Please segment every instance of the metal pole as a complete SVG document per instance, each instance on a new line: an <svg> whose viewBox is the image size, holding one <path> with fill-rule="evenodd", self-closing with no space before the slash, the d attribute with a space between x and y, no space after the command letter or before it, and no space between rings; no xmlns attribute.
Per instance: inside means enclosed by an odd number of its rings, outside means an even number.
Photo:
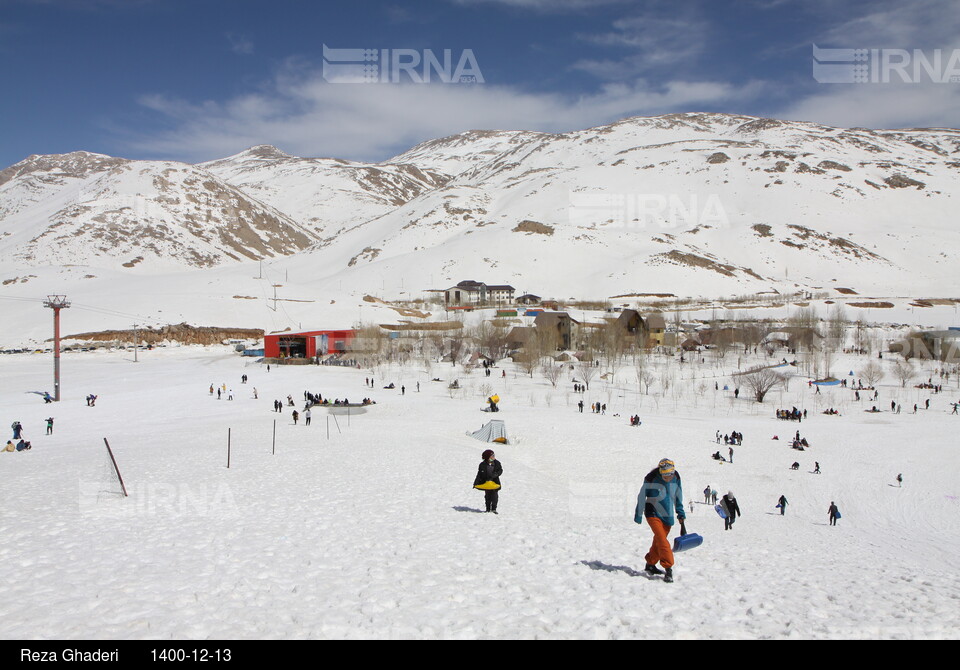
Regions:
<svg viewBox="0 0 960 670"><path fill-rule="evenodd" d="M49 295L43 306L54 309L54 400L58 402L61 398L60 379L60 310L71 306L64 295Z"/></svg>
<svg viewBox="0 0 960 670"><path fill-rule="evenodd" d="M112 462L119 480L124 496L127 497L128 495L127 491L112 451L108 442L106 438L104 438L104 441Z"/></svg>
<svg viewBox="0 0 960 670"><path fill-rule="evenodd" d="M60 371L60 307L54 306L54 387L55 391L54 396L55 401L60 401L61 397L61 393L60 382L61 378Z"/></svg>
<svg viewBox="0 0 960 670"><path fill-rule="evenodd" d="M272 451L273 455L275 455L276 431L276 421L274 418L273 423L273 428Z"/></svg>
<svg viewBox="0 0 960 670"><path fill-rule="evenodd" d="M228 449L227 468L229 469L230 467L231 453L231 430L232 429L228 428Z"/></svg>

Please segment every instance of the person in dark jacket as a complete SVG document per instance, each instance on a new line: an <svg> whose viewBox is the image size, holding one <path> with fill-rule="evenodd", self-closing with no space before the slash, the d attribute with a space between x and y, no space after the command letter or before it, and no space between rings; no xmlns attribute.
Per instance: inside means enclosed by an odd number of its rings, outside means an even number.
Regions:
<svg viewBox="0 0 960 670"><path fill-rule="evenodd" d="M495 458L495 454L493 450L487 449L482 454L482 461L479 465L477 475L474 482L475 487L483 484L487 482L492 482L500 486L501 483L499 478L503 471L501 463ZM485 490L485 504L487 513L491 512L497 514L499 488L495 490Z"/></svg>
<svg viewBox="0 0 960 670"><path fill-rule="evenodd" d="M645 556L645 571L651 575L664 574L664 581L673 582L672 568L675 563L672 547L667 538L673 525L679 519L682 529L685 518L682 496L682 483L672 460L664 458L646 476L638 497L634 521L638 523L646 522L654 533L653 541L649 550ZM657 567L657 562L663 567L663 572Z"/></svg>
<svg viewBox="0 0 960 670"><path fill-rule="evenodd" d="M836 525L836 521L839 516L839 509L832 500L831 504L828 510L829 518L831 527Z"/></svg>
<svg viewBox="0 0 960 670"><path fill-rule="evenodd" d="M725 520L725 530L731 529L736 519L736 517L742 515L736 499L732 491L728 491L721 499L719 503L726 515Z"/></svg>
<svg viewBox="0 0 960 670"><path fill-rule="evenodd" d="M778 504L781 510L781 515L785 515L785 510L788 502L784 495L781 495L779 499Z"/></svg>

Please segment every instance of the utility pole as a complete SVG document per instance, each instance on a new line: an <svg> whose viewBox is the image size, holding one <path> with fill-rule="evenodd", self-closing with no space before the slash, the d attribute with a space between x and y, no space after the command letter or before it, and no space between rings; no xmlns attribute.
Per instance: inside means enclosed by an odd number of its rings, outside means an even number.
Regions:
<svg viewBox="0 0 960 670"><path fill-rule="evenodd" d="M50 295L44 303L45 307L54 309L54 400L59 402L61 398L60 379L60 309L69 308L70 304L64 295Z"/></svg>
<svg viewBox="0 0 960 670"><path fill-rule="evenodd" d="M273 284L275 285L272 285L274 289L274 297L273 299L274 305L272 309L276 312L277 310L277 300L276 291L277 287L280 287L284 285Z"/></svg>

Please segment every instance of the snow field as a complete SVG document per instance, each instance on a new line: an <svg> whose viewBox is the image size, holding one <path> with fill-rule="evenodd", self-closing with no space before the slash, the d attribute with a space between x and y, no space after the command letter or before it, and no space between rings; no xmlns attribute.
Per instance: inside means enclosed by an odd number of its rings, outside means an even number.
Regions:
<svg viewBox="0 0 960 670"><path fill-rule="evenodd" d="M595 380L592 392L579 396L508 368L507 380L444 366L379 368L373 390L362 385L371 370L305 366L261 366L219 348L182 347L142 352L136 365L127 352L90 352L63 357L63 402L46 406L32 391L51 388L50 355L4 356L0 426L20 419L33 451L0 455L0 518L4 638L24 638L651 638L957 638L958 632L960 520L953 433L960 418L948 414L955 390L932 397L931 410L907 414L908 391L881 385L879 401L855 404L850 390L832 389L815 398L804 382L760 405L720 391L639 396L634 383L618 389ZM704 535L702 547L677 555L675 585L639 575L652 534L632 518L641 478L664 456L675 460L683 481L689 531ZM465 436L493 417L505 420L512 445L492 445L505 468L498 516L483 514L483 495L470 488L485 444ZM368 395L378 402L360 415L330 417L327 439L327 410L314 409L311 427L271 411L273 401L291 395L301 410L304 389L356 401ZM744 514L730 532L701 495L705 485L736 494ZM124 499L99 493L110 483L102 437L110 440L131 497ZM731 465L711 461L717 430L745 433ZM773 419L775 407L807 406L810 418L800 424ZM502 396L499 415L481 414L483 383ZM862 407L888 407L892 396L903 397L904 414L864 414ZM579 398L608 403L605 416L576 412ZM233 388L234 402L209 396L210 383ZM802 454L788 447L797 428L812 446ZM844 513L836 529L826 525L830 500ZM790 502L785 518L773 507L782 492ZM839 418L814 412L832 403L842 409ZM457 376L466 389L451 396L446 384ZM55 435L43 436L45 417L55 416ZM638 411L644 425L631 429L627 417ZM231 468L226 468L227 428L231 428ZM85 407L86 393L99 394L96 408ZM898 472L904 472L904 488L891 487ZM277 453L270 455L274 419ZM824 474L810 474L817 459Z"/></svg>

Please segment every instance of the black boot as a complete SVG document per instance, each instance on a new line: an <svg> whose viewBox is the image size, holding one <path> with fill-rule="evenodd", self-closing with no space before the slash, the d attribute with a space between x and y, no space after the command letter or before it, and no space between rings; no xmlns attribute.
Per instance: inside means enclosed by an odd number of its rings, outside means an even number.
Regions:
<svg viewBox="0 0 960 670"><path fill-rule="evenodd" d="M652 575L659 575L664 573L658 568L657 568L655 564L646 564L645 568L645 572Z"/></svg>
<svg viewBox="0 0 960 670"><path fill-rule="evenodd" d="M664 582L671 583L675 580L673 580L673 575L672 568L666 568L664 578Z"/></svg>

